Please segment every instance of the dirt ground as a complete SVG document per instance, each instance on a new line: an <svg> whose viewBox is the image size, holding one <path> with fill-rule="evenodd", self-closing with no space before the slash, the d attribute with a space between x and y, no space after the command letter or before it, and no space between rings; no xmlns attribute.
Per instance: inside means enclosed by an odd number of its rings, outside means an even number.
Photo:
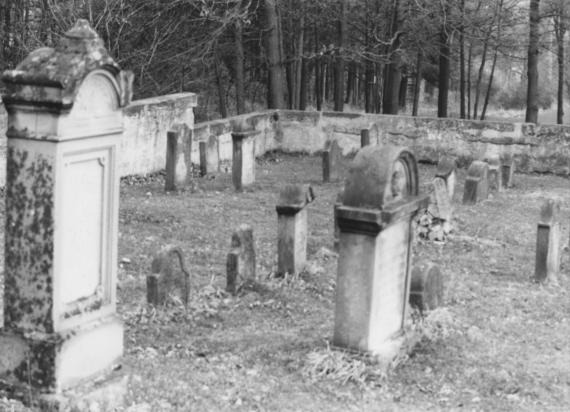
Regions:
<svg viewBox="0 0 570 412"><path fill-rule="evenodd" d="M164 193L162 177L124 179L121 185L118 310L126 325L124 371L130 375L126 410L133 411L487 411L564 411L570 402L570 268L568 246L562 252L562 269L558 281L543 285L533 283L536 225L541 204L548 196L562 201L563 222L562 239L568 245L570 218L570 179L553 176L515 175L515 187L474 206L461 205L465 170L459 170L454 203L455 212L454 231L445 242L414 241L414 262L429 260L441 266L445 284L445 306L422 318L415 316L409 326L425 335L408 356L401 356L386 374L366 357L339 352L328 348L333 329L337 254L331 251L333 238L333 204L343 183L322 183L320 157L271 154L258 161L254 189L236 194L228 174L197 179L198 190ZM308 268L299 276L275 279L277 222L275 206L280 188L287 183L311 183L317 198L309 207ZM155 308L145 305L146 281L153 255L167 243L181 247L193 282L188 311L174 300L167 307ZM225 263L232 231L244 222L254 227L259 284L242 291L236 298L225 294ZM434 176L435 166L420 165L420 174L423 190ZM22 410L4 400L4 410Z"/></svg>

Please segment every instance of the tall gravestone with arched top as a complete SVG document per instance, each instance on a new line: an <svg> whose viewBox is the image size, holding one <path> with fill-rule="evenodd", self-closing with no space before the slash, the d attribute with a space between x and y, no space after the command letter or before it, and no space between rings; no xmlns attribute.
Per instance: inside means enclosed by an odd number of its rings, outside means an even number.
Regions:
<svg viewBox="0 0 570 412"><path fill-rule="evenodd" d="M337 207L337 219L340 230L339 255L336 296L335 323L333 342L336 346L345 347L378 355L383 358L392 358L400 346L410 287L410 267L412 240L412 218L420 208L428 206L428 195L418 196L418 174L416 161L408 150L392 146L367 146L360 150L350 166L345 186L342 206Z"/></svg>
<svg viewBox="0 0 570 412"><path fill-rule="evenodd" d="M72 406L81 409L80 393L91 393L90 383L97 379L99 392L116 391L122 380L111 373L123 353L123 326L116 314L116 277L119 187L118 148L123 129L122 107L130 101L132 74L121 71L104 47L103 42L85 20L80 20L61 39L57 47L36 49L13 70L5 72L2 78L8 88L3 100L8 112L8 138L6 200L4 327L0 334L0 376L16 388L23 387L27 403L39 403L41 408L65 409Z"/></svg>

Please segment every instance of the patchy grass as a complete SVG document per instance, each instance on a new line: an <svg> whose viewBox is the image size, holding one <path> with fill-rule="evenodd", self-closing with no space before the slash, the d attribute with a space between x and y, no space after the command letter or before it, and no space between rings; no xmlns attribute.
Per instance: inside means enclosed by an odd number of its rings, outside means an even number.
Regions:
<svg viewBox="0 0 570 412"><path fill-rule="evenodd" d="M570 208L570 180L552 176L516 175L516 187L475 206L462 206L461 200L465 171L459 171L455 202L455 230L445 243L416 240L413 261L428 259L440 265L444 277L446 306L423 318L416 313L412 327L423 332L424 338L386 374L365 356L330 349L328 341L333 330L337 254L331 253L333 232L332 207L342 183L321 183L320 158L272 154L258 161L257 181L251 191L234 193L229 175L198 179L198 190L164 194L162 177L121 184L119 259L123 259L119 269L118 309L126 327L124 369L131 377L127 399L130 411L345 411L472 410L507 411L566 410L570 400L570 275L569 250L562 252L563 266L558 283L544 286L532 283L537 220L540 206L546 197L558 197L563 203L563 238L567 243ZM276 268L276 242L277 222L275 206L280 188L287 183L311 183L317 196L309 211L308 270L298 275L279 279L273 278ZM149 273L152 257L165 243L181 246L192 278L192 297L187 311L175 298L159 309L145 304L145 275ZM244 222L254 226L259 284L243 288L238 297L225 295L225 262L232 231ZM422 188L426 187L435 171L434 166L420 165Z"/></svg>

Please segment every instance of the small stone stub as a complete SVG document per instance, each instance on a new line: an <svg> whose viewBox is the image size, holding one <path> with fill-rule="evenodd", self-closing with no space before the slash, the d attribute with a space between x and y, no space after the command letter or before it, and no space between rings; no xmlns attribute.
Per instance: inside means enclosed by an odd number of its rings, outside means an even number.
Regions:
<svg viewBox="0 0 570 412"><path fill-rule="evenodd" d="M440 267L430 262L425 262L413 267L412 274L411 285L409 301L412 306L418 308L421 312L425 311L432 310L443 305L443 295L444 291L443 280Z"/></svg>
<svg viewBox="0 0 570 412"><path fill-rule="evenodd" d="M169 298L179 298L184 305L188 304L190 289L190 276L185 267L183 254L180 248L171 246L167 246L156 255L151 264L151 274L147 276L147 303L155 305L162 305L166 303Z"/></svg>
<svg viewBox="0 0 570 412"><path fill-rule="evenodd" d="M488 198L488 163L481 161L473 161L468 170L468 174L465 182L464 191L463 204L475 204Z"/></svg>
<svg viewBox="0 0 570 412"><path fill-rule="evenodd" d="M342 152L341 149L336 140L329 140L326 144L322 154L322 162L323 182L330 182L338 180L340 176L340 160Z"/></svg>

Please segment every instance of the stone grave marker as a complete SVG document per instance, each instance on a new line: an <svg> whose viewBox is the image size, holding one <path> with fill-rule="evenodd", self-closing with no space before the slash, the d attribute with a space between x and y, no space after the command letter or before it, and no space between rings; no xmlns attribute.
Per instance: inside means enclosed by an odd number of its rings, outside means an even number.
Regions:
<svg viewBox="0 0 570 412"><path fill-rule="evenodd" d="M167 246L160 251L154 258L151 264L151 274L147 276L146 280L147 288L147 302L157 306L165 304L169 297L178 297L184 305L187 306L190 292L190 275L186 270L182 251L177 247L171 246Z"/></svg>
<svg viewBox="0 0 570 412"><path fill-rule="evenodd" d="M207 165L207 146L206 142L200 140L199 145L199 151L200 171L200 175L201 177L205 176L208 172Z"/></svg>
<svg viewBox="0 0 570 412"><path fill-rule="evenodd" d="M538 282L544 282L557 279L560 268L560 202L552 199L547 199L541 208L537 231L536 255L534 280Z"/></svg>
<svg viewBox="0 0 570 412"><path fill-rule="evenodd" d="M514 172L516 167L513 156L510 154L503 154L500 159L501 161L501 170L503 187L508 188L513 187L513 180Z"/></svg>
<svg viewBox="0 0 570 412"><path fill-rule="evenodd" d="M185 124L178 124L173 126L173 130L167 131L167 144L165 174L165 191L174 191L192 182L192 163L190 158L192 142L192 130Z"/></svg>
<svg viewBox="0 0 570 412"><path fill-rule="evenodd" d="M206 165L207 173L217 173L219 170L219 151L218 140L215 135L211 135L207 140L206 151Z"/></svg>
<svg viewBox="0 0 570 412"><path fill-rule="evenodd" d="M341 149L336 140L329 140L326 144L324 150L322 154L322 160L323 182L330 182L337 181L340 177L339 169L340 165L340 158L342 153Z"/></svg>
<svg viewBox="0 0 570 412"><path fill-rule="evenodd" d="M447 186L443 178L435 177L433 183L434 192L433 193L435 204L430 205L430 212L442 222L444 233L449 233L451 230L451 225L453 209L448 193Z"/></svg>
<svg viewBox="0 0 570 412"><path fill-rule="evenodd" d="M443 295L444 289L442 276L440 267L430 262L424 262L414 266L412 273L410 296L409 303L421 311L432 310L443 305Z"/></svg>
<svg viewBox="0 0 570 412"><path fill-rule="evenodd" d="M497 156L486 159L488 166L489 190L499 192L503 190L503 186L502 179L503 176L501 163L500 158Z"/></svg>
<svg viewBox="0 0 570 412"><path fill-rule="evenodd" d="M370 145L370 130L368 129L362 129L361 132L361 148L366 146Z"/></svg>
<svg viewBox="0 0 570 412"><path fill-rule="evenodd" d="M306 256L308 229L307 224L307 205L311 203L314 199L314 194L311 185L287 185L281 191L276 209L278 216L278 267L277 272L279 276L287 273L294 274L301 272L306 263Z"/></svg>
<svg viewBox="0 0 570 412"><path fill-rule="evenodd" d="M226 267L227 284L226 289L229 293L236 294L239 283L249 280L256 281L256 259L253 232L253 228L249 225L243 224L232 234L231 241L231 249L227 256Z"/></svg>
<svg viewBox="0 0 570 412"><path fill-rule="evenodd" d="M336 201L333 207L334 227L334 241L333 246L335 251L338 252L339 242L340 230L338 224L338 209L342 204L343 200L344 190L342 190L337 194Z"/></svg>
<svg viewBox="0 0 570 412"><path fill-rule="evenodd" d="M106 51L102 40L85 20L78 20L54 48L41 48L32 52L12 71L6 71L2 77L7 89L2 99L8 111L5 256L4 327L0 332L0 379L8 393L43 410L82 410L86 398L99 409L112 410L121 405L126 391L126 376L117 370L123 351L123 325L116 313L117 249L119 189L119 144L123 130L122 108L129 103L132 88L132 74L123 72Z"/></svg>
<svg viewBox="0 0 570 412"><path fill-rule="evenodd" d="M475 204L488 198L488 163L481 161L473 161L468 170L464 188L463 204Z"/></svg>
<svg viewBox="0 0 570 412"><path fill-rule="evenodd" d="M438 163L436 172L435 177L443 179L445 183L447 189L449 200L453 201L455 191L456 175L456 158L449 156L442 156Z"/></svg>
<svg viewBox="0 0 570 412"><path fill-rule="evenodd" d="M233 146L232 157L232 179L235 190L240 191L252 185L255 181L255 136L260 132L253 130L248 131L238 131L232 132L232 142Z"/></svg>
<svg viewBox="0 0 570 412"><path fill-rule="evenodd" d="M427 207L429 199L428 195L418 196L418 173L416 161L411 152L405 149L387 145L383 146L368 146L361 149L351 163L345 185L343 204L337 211L340 235L333 345L344 347L377 355L380 360L389 362L396 356L403 342L403 329L410 289L410 261L412 254L412 219L419 209Z"/></svg>

